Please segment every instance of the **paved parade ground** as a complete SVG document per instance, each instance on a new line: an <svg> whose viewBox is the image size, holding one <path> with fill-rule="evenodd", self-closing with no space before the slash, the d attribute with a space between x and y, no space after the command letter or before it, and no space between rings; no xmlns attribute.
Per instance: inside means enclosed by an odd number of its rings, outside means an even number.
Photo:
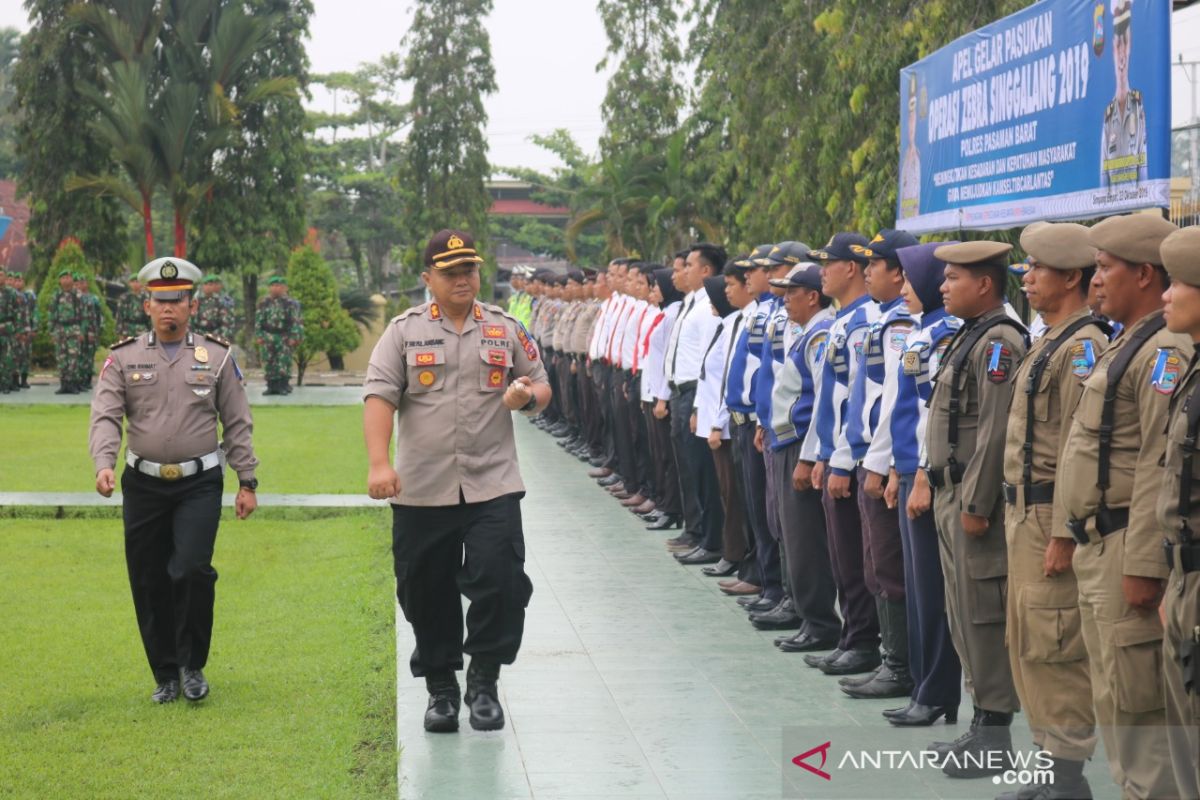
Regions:
<svg viewBox="0 0 1200 800"><path fill-rule="evenodd" d="M480 733L468 728L465 709L459 734L426 734L421 725L427 697L423 683L406 670L413 638L402 617L398 619L398 737L401 748L400 795L404 800L624 798L763 800L770 798L992 798L1004 789L988 779L955 782L934 769L837 773L829 783L790 763L791 758L829 739L831 765L840 749L920 749L934 739L953 739L966 730L972 707L965 701L957 725L901 730L886 725L879 712L903 702L854 700L840 693L834 679L805 666L799 654L782 654L771 644L777 633L753 630L736 604L696 567L680 567L664 549L662 532L651 532L586 477L583 466L518 416L516 423L522 472L529 490L523 508L528 570L535 588L528 614L524 644L517 664L501 672L501 696L509 721L502 732ZM1086 770L1096 798L1118 798L1100 752ZM1018 714L1012 731L1017 746L1031 747L1026 719Z"/></svg>

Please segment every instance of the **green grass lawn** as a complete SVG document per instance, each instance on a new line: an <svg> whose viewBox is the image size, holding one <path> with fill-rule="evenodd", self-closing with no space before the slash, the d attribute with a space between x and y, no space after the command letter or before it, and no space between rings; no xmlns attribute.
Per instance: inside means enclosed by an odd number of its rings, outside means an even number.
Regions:
<svg viewBox="0 0 1200 800"><path fill-rule="evenodd" d="M335 493L366 494L366 458L362 435L362 412L360 406L304 407L268 407L253 408L255 450L261 464L258 472L260 491L275 493ZM87 440L90 409L85 406L14 405L0 407L0 441L4 442L5 457L0 460L0 491L90 491L94 489L94 470L88 454ZM226 492L236 492L236 475L226 472Z"/></svg>
<svg viewBox="0 0 1200 800"><path fill-rule="evenodd" d="M153 705L148 698L154 686L137 633L124 564L119 518L5 519L0 529L0 798L353 798L396 797L394 606L387 517L378 512L315 519L280 511L238 522L227 510L218 539L215 565L219 573L214 640L207 673L213 694L200 704ZM59 431L57 451L14 472L11 457L4 457L7 479L18 478L23 488L70 488L70 476L87 467L54 465L53 453L72 454L85 424L86 409L42 408L3 413L3 439L46 424ZM352 431L356 409L280 409L261 411L264 430L317 420L304 434L315 450L332 440L329 430ZM328 465L316 470L284 461L270 472L294 491L314 490L317 475L339 477ZM307 445L276 443L270 452L297 460L313 454ZM26 449L43 438L24 435ZM346 447L359 459L357 441Z"/></svg>

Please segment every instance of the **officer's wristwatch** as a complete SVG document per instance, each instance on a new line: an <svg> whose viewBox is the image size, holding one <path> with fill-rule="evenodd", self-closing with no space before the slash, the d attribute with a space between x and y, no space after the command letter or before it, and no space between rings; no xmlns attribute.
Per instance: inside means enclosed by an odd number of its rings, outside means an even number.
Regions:
<svg viewBox="0 0 1200 800"><path fill-rule="evenodd" d="M247 489L252 492L256 492L258 486L258 482L257 478L252 478L248 480L240 480L239 483L240 487Z"/></svg>

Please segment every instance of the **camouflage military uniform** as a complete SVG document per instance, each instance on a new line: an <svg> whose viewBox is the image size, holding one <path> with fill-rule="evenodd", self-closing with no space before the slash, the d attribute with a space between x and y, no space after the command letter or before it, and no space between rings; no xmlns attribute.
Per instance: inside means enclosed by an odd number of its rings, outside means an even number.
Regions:
<svg viewBox="0 0 1200 800"><path fill-rule="evenodd" d="M6 284L0 284L0 393L8 393L18 388L18 381L14 380L17 372L16 357L17 334L22 332L23 320L23 302L19 292Z"/></svg>
<svg viewBox="0 0 1200 800"><path fill-rule="evenodd" d="M227 341L232 341L236 326L234 300L224 293L210 295L202 293L198 297L197 313L192 317L192 327L201 332L213 334Z"/></svg>
<svg viewBox="0 0 1200 800"><path fill-rule="evenodd" d="M17 371L20 377L20 388L29 388L28 377L31 365L32 342L38 325L37 295L30 290L19 291L24 307L25 337L23 341L19 340L16 347L16 363Z"/></svg>
<svg viewBox="0 0 1200 800"><path fill-rule="evenodd" d="M79 292L73 289L58 290L53 297L49 311L49 324L55 347L55 357L63 390L77 390L76 382L83 350L83 326L86 312Z"/></svg>
<svg viewBox="0 0 1200 800"><path fill-rule="evenodd" d="M150 320L144 310L144 301L148 298L144 292L135 293L129 290L117 300L116 317L115 321L116 337L118 341L139 335L150 328Z"/></svg>
<svg viewBox="0 0 1200 800"><path fill-rule="evenodd" d="M100 298L89 292L81 294L80 303L83 311L82 342L80 357L77 363L76 384L79 388L91 387L95 371L95 354L97 350L103 321Z"/></svg>
<svg viewBox="0 0 1200 800"><path fill-rule="evenodd" d="M290 377L292 353L303 337L303 326L299 302L285 296L265 298L259 305L256 316L256 337L261 347L261 356L268 385L268 391L272 393L287 391Z"/></svg>

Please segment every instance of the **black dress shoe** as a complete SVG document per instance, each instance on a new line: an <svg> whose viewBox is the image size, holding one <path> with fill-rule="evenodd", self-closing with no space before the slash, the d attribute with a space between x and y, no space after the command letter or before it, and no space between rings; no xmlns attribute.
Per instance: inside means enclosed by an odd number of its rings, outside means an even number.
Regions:
<svg viewBox="0 0 1200 800"><path fill-rule="evenodd" d="M473 658L467 672L467 688L464 699L470 710L470 724L475 730L490 731L502 729L505 724L504 712L499 702L496 683L501 665L494 662L482 662L477 658Z"/></svg>
<svg viewBox="0 0 1200 800"><path fill-rule="evenodd" d="M590 459L588 463L595 468L601 468L605 465L605 460L601 457L597 456Z"/></svg>
<svg viewBox="0 0 1200 800"><path fill-rule="evenodd" d="M852 698L859 699L878 699L904 697L910 697L914 687L912 679L906 669L898 671L883 665L872 679L860 685L842 687L842 691Z"/></svg>
<svg viewBox="0 0 1200 800"><path fill-rule="evenodd" d="M834 661L846 652L838 648L836 648L827 654L822 655L810 654L803 657L805 664L814 668L818 668L823 664Z"/></svg>
<svg viewBox="0 0 1200 800"><path fill-rule="evenodd" d="M735 562L728 561L723 558L712 566L706 567L701 570L702 574L713 577L726 577L732 575L737 571L739 564Z"/></svg>
<svg viewBox="0 0 1200 800"><path fill-rule="evenodd" d="M165 704L177 700L180 694L180 684L178 680L168 680L158 684L151 698L154 703L159 704Z"/></svg>
<svg viewBox="0 0 1200 800"><path fill-rule="evenodd" d="M429 695L428 705L424 717L424 729L429 732L442 733L456 732L459 727L458 716L461 703L460 688L453 672L448 670L443 673L426 676L426 684Z"/></svg>
<svg viewBox="0 0 1200 800"><path fill-rule="evenodd" d="M759 594L746 595L737 598L736 602L745 610L751 604L759 602L762 598L761 593Z"/></svg>
<svg viewBox="0 0 1200 800"><path fill-rule="evenodd" d="M600 486L606 487L614 485L621 482L621 477L613 473L605 477L598 479L597 482Z"/></svg>
<svg viewBox="0 0 1200 800"><path fill-rule="evenodd" d="M204 699L209 693L209 686L201 669L188 669L186 668L182 670L182 685L184 697L188 700L194 702Z"/></svg>
<svg viewBox="0 0 1200 800"><path fill-rule="evenodd" d="M845 652L835 660L829 663L821 665L819 669L827 675L848 675L872 671L881 663L881 657L878 650L851 650Z"/></svg>
<svg viewBox="0 0 1200 800"><path fill-rule="evenodd" d="M650 524L645 529L654 531L676 529L681 528L682 520L679 515L670 514L662 512L652 512L657 514L657 518Z"/></svg>
<svg viewBox="0 0 1200 800"><path fill-rule="evenodd" d="M764 613L773 609L779 604L780 600L765 598L760 596L757 600L752 600L743 604L739 602L749 614Z"/></svg>
<svg viewBox="0 0 1200 800"><path fill-rule="evenodd" d="M764 612L754 612L749 615L749 620L754 627L760 630L780 630L797 629L801 627L803 622L795 612L790 599L785 599L774 608Z"/></svg>
<svg viewBox="0 0 1200 800"><path fill-rule="evenodd" d="M917 705L915 700L910 700L908 704L902 707L898 707L882 710L881 715L886 719L890 719L898 716L902 716L908 713L910 709Z"/></svg>
<svg viewBox="0 0 1200 800"><path fill-rule="evenodd" d="M909 727L930 726L940 718L944 716L947 724L956 724L958 707L936 706L930 706L914 702L904 709L899 710L885 716L891 724L900 727Z"/></svg>
<svg viewBox="0 0 1200 800"><path fill-rule="evenodd" d="M802 652L826 650L831 650L835 648L838 640L836 635L826 639L822 639L812 636L809 632L802 631L794 636L786 639L779 644L780 650L786 652Z"/></svg>
<svg viewBox="0 0 1200 800"><path fill-rule="evenodd" d="M721 556L719 552L706 550L702 547L700 547L684 556L676 555L676 559L682 564L687 565L716 564L721 560Z"/></svg>
<svg viewBox="0 0 1200 800"><path fill-rule="evenodd" d="M861 686L871 681L883 670L888 669L885 664L882 664L871 672L866 674L843 677L838 680L838 686L844 688Z"/></svg>

